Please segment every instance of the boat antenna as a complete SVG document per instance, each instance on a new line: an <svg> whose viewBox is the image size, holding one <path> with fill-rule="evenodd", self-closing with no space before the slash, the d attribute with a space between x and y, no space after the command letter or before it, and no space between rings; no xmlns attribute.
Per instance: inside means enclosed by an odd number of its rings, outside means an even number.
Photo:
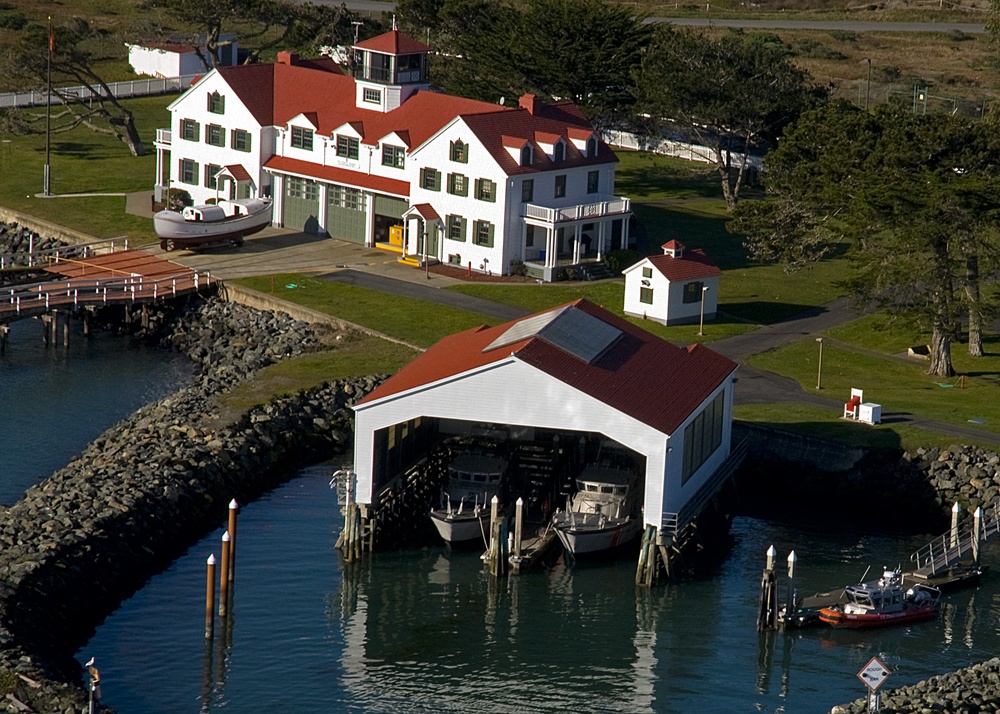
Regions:
<svg viewBox="0 0 1000 714"><path fill-rule="evenodd" d="M866 569L862 577L860 582L864 582L867 575L870 570L871 566L869 565Z"/></svg>

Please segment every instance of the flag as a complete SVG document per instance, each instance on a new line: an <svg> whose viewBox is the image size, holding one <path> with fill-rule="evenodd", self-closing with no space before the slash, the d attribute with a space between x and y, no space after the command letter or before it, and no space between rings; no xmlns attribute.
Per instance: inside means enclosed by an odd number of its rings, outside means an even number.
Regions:
<svg viewBox="0 0 1000 714"><path fill-rule="evenodd" d="M51 18L49 18L49 53L50 55L54 54L54 47L55 43L54 32L51 23Z"/></svg>

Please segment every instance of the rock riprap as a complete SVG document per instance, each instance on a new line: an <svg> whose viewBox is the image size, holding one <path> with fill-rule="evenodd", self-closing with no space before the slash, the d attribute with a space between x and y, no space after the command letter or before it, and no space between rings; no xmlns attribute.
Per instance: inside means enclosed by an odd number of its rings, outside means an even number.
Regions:
<svg viewBox="0 0 1000 714"><path fill-rule="evenodd" d="M347 379L260 406L229 420L221 420L217 397L270 363L320 344L311 327L274 313L262 313L236 305L211 301L186 309L164 341L194 358L202 367L195 383L164 399L144 407L102 434L68 465L28 491L20 501L0 513L0 698L10 711L81 712L86 700L73 654L91 636L97 624L121 602L199 538L225 521L230 499L247 502L293 473L294 467L328 458L349 448L352 441L352 404L380 383L378 376Z"/></svg>

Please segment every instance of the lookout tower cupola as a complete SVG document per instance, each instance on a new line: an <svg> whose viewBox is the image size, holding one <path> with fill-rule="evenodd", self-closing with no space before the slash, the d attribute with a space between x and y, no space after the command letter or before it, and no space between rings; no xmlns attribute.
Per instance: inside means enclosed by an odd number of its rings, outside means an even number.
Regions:
<svg viewBox="0 0 1000 714"><path fill-rule="evenodd" d="M356 106L382 112L388 112L400 106L415 90L428 88L427 67L427 56L432 49L395 29L359 43L353 46L353 75L356 81Z"/></svg>

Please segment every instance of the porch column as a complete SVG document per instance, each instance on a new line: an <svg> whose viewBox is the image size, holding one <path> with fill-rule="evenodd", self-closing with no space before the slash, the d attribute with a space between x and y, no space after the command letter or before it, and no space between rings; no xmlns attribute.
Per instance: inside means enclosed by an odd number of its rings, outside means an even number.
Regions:
<svg viewBox="0 0 1000 714"><path fill-rule="evenodd" d="M625 214L622 218L623 223L622 230L622 245L623 249L627 249L629 246L629 215Z"/></svg>
<svg viewBox="0 0 1000 714"><path fill-rule="evenodd" d="M573 263L576 264L580 263L581 259L581 247L582 225L578 223L574 226L573 243Z"/></svg>
<svg viewBox="0 0 1000 714"><path fill-rule="evenodd" d="M546 228L546 248L545 267L553 268L556 264L556 235L557 231L554 225L553 225Z"/></svg>
<svg viewBox="0 0 1000 714"><path fill-rule="evenodd" d="M607 220L603 220L597 223L598 228L597 243L597 260L599 261L603 260L605 250L606 230L608 224Z"/></svg>
<svg viewBox="0 0 1000 714"><path fill-rule="evenodd" d="M327 222L328 196L329 185L319 181L319 202L317 219L319 224L318 235L325 236L329 235L326 228Z"/></svg>

